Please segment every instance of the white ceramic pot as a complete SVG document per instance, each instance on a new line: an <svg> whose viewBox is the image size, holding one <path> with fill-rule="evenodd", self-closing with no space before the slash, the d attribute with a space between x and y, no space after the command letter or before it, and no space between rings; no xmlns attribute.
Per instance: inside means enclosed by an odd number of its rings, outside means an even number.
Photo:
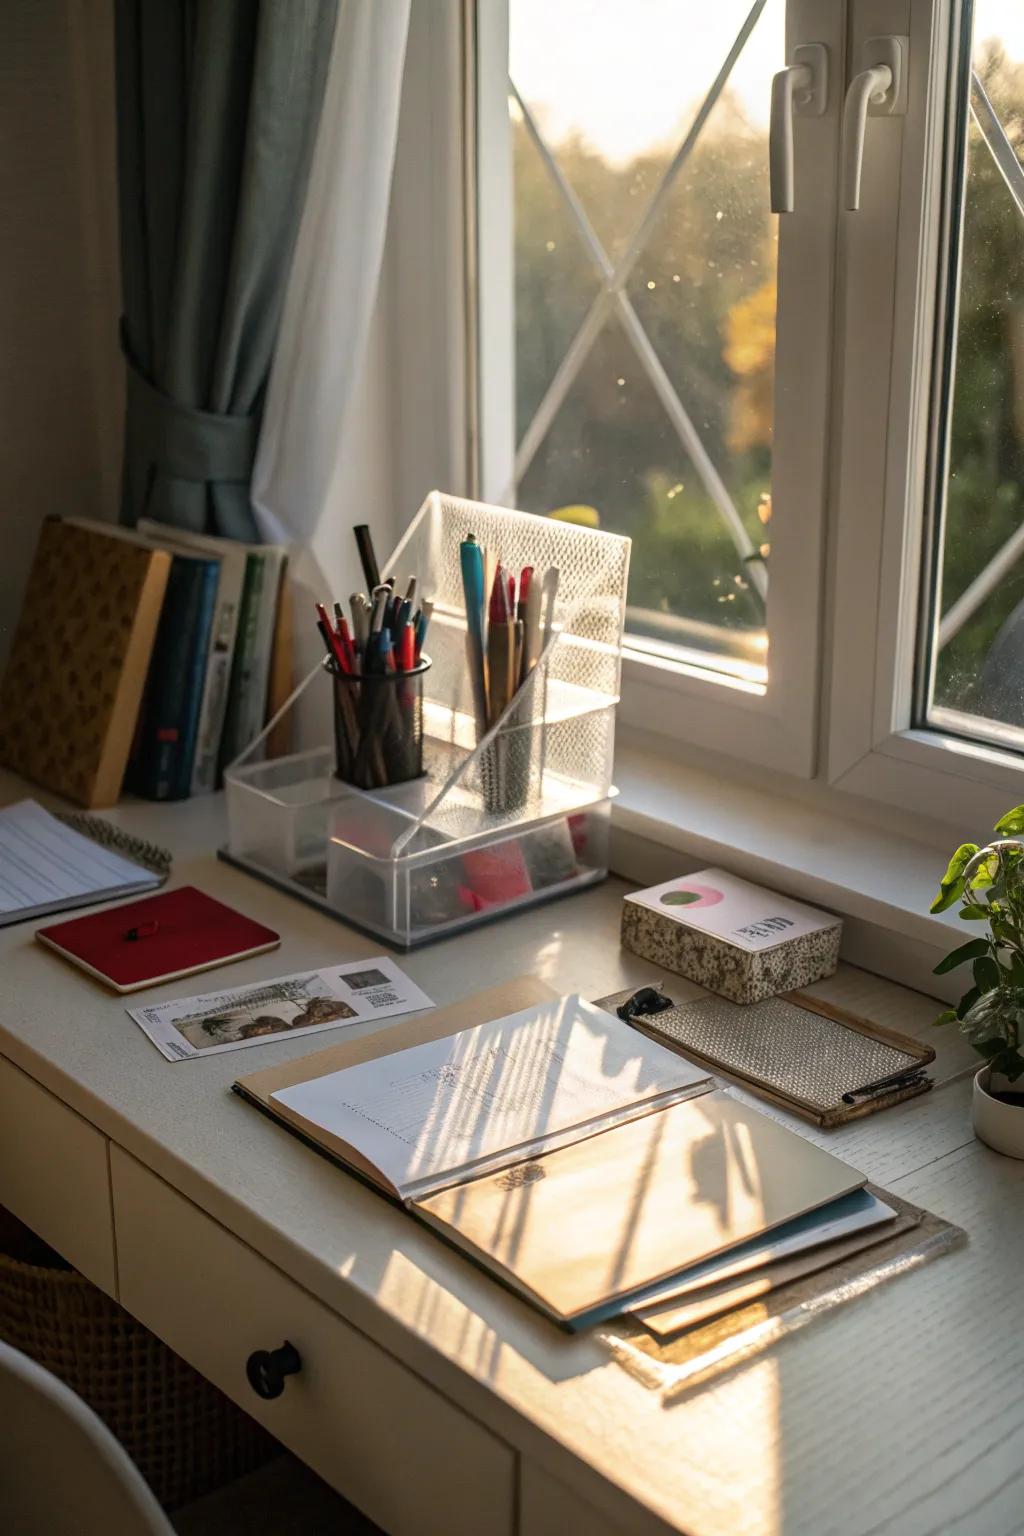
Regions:
<svg viewBox="0 0 1024 1536"><path fill-rule="evenodd" d="M993 1097L989 1090L990 1068L986 1066L981 1068L974 1078L972 1108L973 1124L976 1136L997 1152L1024 1160L1024 1106L1008 1105Z"/></svg>

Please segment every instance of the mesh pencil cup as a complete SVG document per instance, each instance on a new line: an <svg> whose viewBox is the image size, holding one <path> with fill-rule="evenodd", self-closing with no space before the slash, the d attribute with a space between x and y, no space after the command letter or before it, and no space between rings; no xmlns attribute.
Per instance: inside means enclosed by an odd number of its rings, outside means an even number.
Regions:
<svg viewBox="0 0 1024 1536"><path fill-rule="evenodd" d="M423 775L423 679L432 662L424 655L413 669L372 674L348 674L340 672L331 658L325 659L324 666L332 681L334 712L335 768L337 778L364 791L415 780Z"/></svg>

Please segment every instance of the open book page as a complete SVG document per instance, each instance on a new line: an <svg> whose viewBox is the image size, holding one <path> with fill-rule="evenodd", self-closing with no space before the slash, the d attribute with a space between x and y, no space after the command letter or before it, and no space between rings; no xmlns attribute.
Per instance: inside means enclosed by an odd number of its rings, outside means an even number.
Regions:
<svg viewBox="0 0 1024 1536"><path fill-rule="evenodd" d="M315 1135L319 1129L347 1145L373 1166L403 1199L412 1199L452 1184L468 1174L496 1169L580 1139L708 1087L708 1075L611 1015L573 995L281 1090L271 1097L293 1122Z"/></svg>

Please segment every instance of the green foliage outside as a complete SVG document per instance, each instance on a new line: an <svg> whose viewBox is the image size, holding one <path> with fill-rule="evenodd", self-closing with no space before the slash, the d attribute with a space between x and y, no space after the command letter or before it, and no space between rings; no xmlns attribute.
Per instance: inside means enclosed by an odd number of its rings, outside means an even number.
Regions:
<svg viewBox="0 0 1024 1536"><path fill-rule="evenodd" d="M715 108L631 274L625 290L758 548L770 537L756 515L760 496L770 490L776 221L768 211L767 144L726 93ZM596 509L603 526L632 536L631 604L739 630L758 630L764 610L749 574L618 322L611 317L519 488L521 505L541 513L580 502ZM1024 226L975 127L971 129L942 601L944 612L1024 517ZM526 130L514 124L516 199L517 425L521 438L599 287L595 269ZM557 159L614 263L668 163L664 153L642 155L625 167L611 165L579 139L558 145ZM939 658L937 701L970 710L978 671L999 628L1024 593L1024 559ZM977 66L1013 145L1024 146L1024 71L990 45Z"/></svg>
<svg viewBox="0 0 1024 1536"><path fill-rule="evenodd" d="M725 98L720 102L674 188L625 289L744 519L756 549L766 535L757 517L758 498L769 489L775 233L768 209L766 145ZM760 628L764 612L749 575L618 321L610 318L520 487L520 504L545 513L571 502L596 507L604 526L634 538L630 599L636 605L738 628ZM514 127L516 206L517 425L521 438L598 288L596 271L524 126ZM558 160L614 262L663 174L665 155L643 155L625 169L611 165L578 139L558 146Z"/></svg>

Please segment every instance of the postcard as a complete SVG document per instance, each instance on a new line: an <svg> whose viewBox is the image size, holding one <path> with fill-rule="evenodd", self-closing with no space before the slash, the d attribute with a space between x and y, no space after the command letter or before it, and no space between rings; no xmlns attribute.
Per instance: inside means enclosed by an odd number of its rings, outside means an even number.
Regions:
<svg viewBox="0 0 1024 1536"><path fill-rule="evenodd" d="M245 987L126 1010L168 1061L185 1060L261 1043L284 1036L291 1038L329 1028L431 1008L434 1002L387 956L378 957L314 971L306 971Z"/></svg>
<svg viewBox="0 0 1024 1536"><path fill-rule="evenodd" d="M836 926L841 920L833 915L782 896L734 876L721 869L710 868L628 894L625 899L650 908L687 925L752 952L768 949L789 939Z"/></svg>

